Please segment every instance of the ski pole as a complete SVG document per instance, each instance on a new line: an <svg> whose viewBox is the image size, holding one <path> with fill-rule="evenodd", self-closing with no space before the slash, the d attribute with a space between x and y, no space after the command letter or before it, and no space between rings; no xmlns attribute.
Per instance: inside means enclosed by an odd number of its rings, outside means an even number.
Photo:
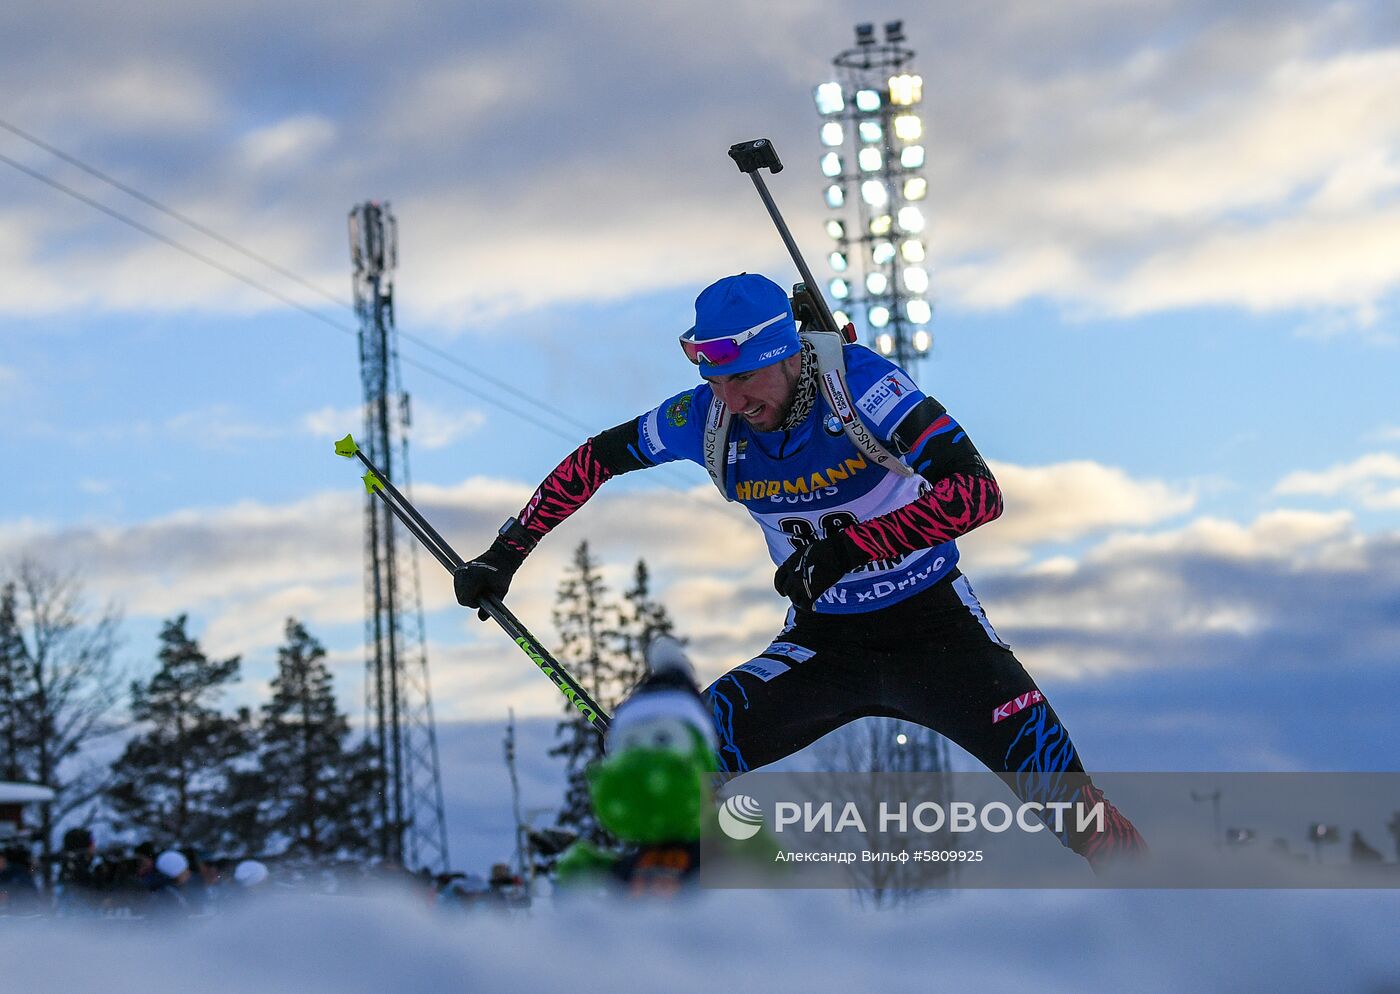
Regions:
<svg viewBox="0 0 1400 994"><path fill-rule="evenodd" d="M482 597L481 607L554 684L598 734L605 734L611 719L592 697L544 647L498 598L488 594ZM359 448L352 435L348 435L335 443L335 453L346 458L358 458L368 469L363 478L367 492L378 497L400 522L440 563L450 573L466 563L461 557Z"/></svg>
<svg viewBox="0 0 1400 994"><path fill-rule="evenodd" d="M368 493L380 493L384 501L401 521L444 567L451 571L465 563L461 558L432 526L375 466L359 447L350 433L335 443L335 452L346 458L357 457L368 471L363 478ZM405 519L405 512L412 521Z"/></svg>
<svg viewBox="0 0 1400 994"><path fill-rule="evenodd" d="M741 171L750 177L802 278L809 298L814 303L819 323L824 330L846 336L838 325L822 293L817 289L817 285L760 172L765 167L775 174L782 170L783 166L770 140L760 138L731 145L728 153Z"/></svg>

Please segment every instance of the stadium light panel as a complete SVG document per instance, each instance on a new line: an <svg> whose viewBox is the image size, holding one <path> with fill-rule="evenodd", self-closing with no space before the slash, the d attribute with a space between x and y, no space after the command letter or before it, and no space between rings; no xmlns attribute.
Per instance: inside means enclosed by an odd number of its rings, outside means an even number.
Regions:
<svg viewBox="0 0 1400 994"><path fill-rule="evenodd" d="M866 203L872 207L878 209L883 208L889 201L889 191L885 183L877 179L864 181L861 186L861 194Z"/></svg>
<svg viewBox="0 0 1400 994"><path fill-rule="evenodd" d="M920 119L917 115L907 113L896 116L893 121L894 130L897 138L904 142L912 142L918 140L922 135L922 124Z"/></svg>
<svg viewBox="0 0 1400 994"><path fill-rule="evenodd" d="M925 220L921 211L916 206L905 206L899 210L897 218L900 229L907 233L916 234L925 228Z"/></svg>
<svg viewBox="0 0 1400 994"><path fill-rule="evenodd" d="M890 96L890 104L894 106L912 106L922 101L922 79L920 75L905 74L889 77L888 83Z"/></svg>
<svg viewBox="0 0 1400 994"><path fill-rule="evenodd" d="M819 85L815 88L814 97L819 114L826 116L842 112L845 108L844 98L840 84L835 82L827 82Z"/></svg>

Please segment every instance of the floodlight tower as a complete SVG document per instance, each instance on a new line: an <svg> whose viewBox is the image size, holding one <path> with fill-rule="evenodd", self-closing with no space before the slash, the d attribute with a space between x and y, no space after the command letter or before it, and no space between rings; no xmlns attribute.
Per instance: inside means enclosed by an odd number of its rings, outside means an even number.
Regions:
<svg viewBox="0 0 1400 994"><path fill-rule="evenodd" d="M926 221L919 204L927 196L927 182L922 173L925 157L923 126L916 110L922 99L922 78L907 71L915 53L906 47L901 20L884 24L884 44L877 44L873 23L855 25L856 44L832 60L841 78L818 85L813 94L822 119L820 168L827 181L824 196L831 213L825 228L835 244L827 259L835 275L828 284L839 324L851 319L852 314L863 316L870 345L906 368L927 353L933 341L928 326L932 317L924 235ZM849 201L855 204L854 213L845 210Z"/></svg>
<svg viewBox="0 0 1400 994"><path fill-rule="evenodd" d="M366 715L381 782L375 813L375 839L379 856L415 870L427 867L444 873L449 867L443 800L429 682L416 546L410 541L406 549L397 542L396 521L385 504L366 494ZM393 280L397 259L396 223L387 203L368 202L354 207L348 216L356 311L360 321L359 339L365 422L360 446L386 478L408 493L408 460L409 396L402 388L393 305Z"/></svg>

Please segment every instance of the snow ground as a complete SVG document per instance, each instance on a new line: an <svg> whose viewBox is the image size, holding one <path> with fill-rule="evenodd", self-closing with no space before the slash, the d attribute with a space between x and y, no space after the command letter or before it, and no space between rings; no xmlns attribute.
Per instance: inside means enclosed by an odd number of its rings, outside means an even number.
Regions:
<svg viewBox="0 0 1400 994"><path fill-rule="evenodd" d="M1060 992L1314 991L1392 994L1400 990L1400 945L1394 941L1400 894L1392 892L1020 892L956 893L882 911L857 906L845 892L709 893L681 904L577 904L537 909L521 917L449 916L398 898L269 897L238 914L184 923L0 921L0 990L39 994L95 990L108 994L319 992L554 991L658 992L943 990Z"/></svg>

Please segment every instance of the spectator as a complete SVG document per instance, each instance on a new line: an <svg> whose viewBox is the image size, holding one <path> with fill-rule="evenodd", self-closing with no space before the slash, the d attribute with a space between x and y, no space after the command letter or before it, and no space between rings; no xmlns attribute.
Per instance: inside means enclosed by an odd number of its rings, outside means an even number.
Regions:
<svg viewBox="0 0 1400 994"><path fill-rule="evenodd" d="M240 890L245 892L253 890L261 886L267 881L269 874L268 868L262 862L250 859L239 862L234 871L234 880Z"/></svg>
<svg viewBox="0 0 1400 994"><path fill-rule="evenodd" d="M489 903L502 907L528 906L529 902L522 879L513 873L507 863L497 863L492 866L488 882L489 888Z"/></svg>
<svg viewBox="0 0 1400 994"><path fill-rule="evenodd" d="M155 873L150 888L152 899L151 910L155 913L189 913L189 903L182 889L191 877L188 860L180 851L172 849L161 853L155 860Z"/></svg>
<svg viewBox="0 0 1400 994"><path fill-rule="evenodd" d="M74 827L65 833L59 860L58 886L56 891L55 910L61 916L85 916L97 913L101 905L101 887L97 874L96 845L91 831L84 827Z"/></svg>
<svg viewBox="0 0 1400 994"><path fill-rule="evenodd" d="M0 914L34 914L40 911L40 894L33 870L33 861L29 850L23 846L12 846L0 852Z"/></svg>
<svg viewBox="0 0 1400 994"><path fill-rule="evenodd" d="M150 891L155 884L157 872L155 868L155 863L157 852L154 843L148 840L137 845L133 851L136 863L135 878L140 888L144 891Z"/></svg>
<svg viewBox="0 0 1400 994"><path fill-rule="evenodd" d="M208 887L208 876L209 870L198 851L190 846L179 850L186 860L189 875L180 889L189 907L189 914L203 914L209 912L210 893Z"/></svg>

